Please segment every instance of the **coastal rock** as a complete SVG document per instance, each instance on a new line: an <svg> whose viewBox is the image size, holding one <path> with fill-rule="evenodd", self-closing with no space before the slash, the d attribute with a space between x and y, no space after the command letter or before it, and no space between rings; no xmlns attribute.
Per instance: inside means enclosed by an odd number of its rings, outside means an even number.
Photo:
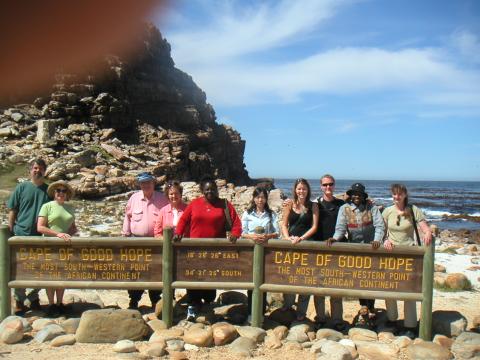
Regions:
<svg viewBox="0 0 480 360"><path fill-rule="evenodd" d="M61 322L60 324L67 334L75 334L77 330L80 323L80 318L70 318Z"/></svg>
<svg viewBox="0 0 480 360"><path fill-rule="evenodd" d="M55 320L46 318L38 318L40 319L36 319L32 324L32 329L35 331L39 331L45 327L45 326L56 323Z"/></svg>
<svg viewBox="0 0 480 360"><path fill-rule="evenodd" d="M249 357L250 356L252 351L256 348L256 342L250 338L242 337L238 337L240 338L235 339L228 347L232 353L241 356Z"/></svg>
<svg viewBox="0 0 480 360"><path fill-rule="evenodd" d="M142 349L141 353L144 354L149 357L160 357L164 355L165 355L166 346L165 342L161 343L152 343L148 344Z"/></svg>
<svg viewBox="0 0 480 360"><path fill-rule="evenodd" d="M213 325L213 334L214 342L215 346L221 346L229 343L235 339L238 335L236 328L232 325L228 323L218 323Z"/></svg>
<svg viewBox="0 0 480 360"><path fill-rule="evenodd" d="M346 360L352 360L352 356L349 350L344 346L334 341L328 340L321 340L324 341L321 346L321 351L317 357L317 359L321 359Z"/></svg>
<svg viewBox="0 0 480 360"><path fill-rule="evenodd" d="M468 323L466 318L460 313L456 311L447 311L440 310L432 312L432 327L433 333L438 334L444 335L450 337L454 336L458 336L465 331Z"/></svg>
<svg viewBox="0 0 480 360"><path fill-rule="evenodd" d="M238 332L241 337L252 339L255 343L259 343L263 341L266 335L266 331L263 329L255 327L247 326L242 326L237 329Z"/></svg>
<svg viewBox="0 0 480 360"><path fill-rule="evenodd" d="M444 335L436 334L438 335L435 335L432 341L432 342L442 346L443 347L450 350L452 345L454 341L455 340Z"/></svg>
<svg viewBox="0 0 480 360"><path fill-rule="evenodd" d="M212 328L202 329L190 329L185 332L183 339L187 344L195 345L199 347L210 347L213 343L213 333Z"/></svg>
<svg viewBox="0 0 480 360"><path fill-rule="evenodd" d="M125 310L103 309L101 310L89 310L83 313L76 334L77 342L84 343L114 343L120 340L140 340L149 333L149 329L142 318L140 313L135 310Z"/></svg>
<svg viewBox="0 0 480 360"><path fill-rule="evenodd" d="M451 289L456 290L470 290L471 288L471 284L469 280L464 274L460 273L450 273L452 274L448 274L445 280L445 286Z"/></svg>
<svg viewBox="0 0 480 360"><path fill-rule="evenodd" d="M272 333L266 336L264 340L264 344L267 349L277 349L281 347L282 347L282 341L276 336Z"/></svg>
<svg viewBox="0 0 480 360"><path fill-rule="evenodd" d="M440 360L447 360L452 359L452 355L450 351L437 344L430 342L424 341L420 343L410 345L407 349L407 356L409 360L429 360L433 359Z"/></svg>
<svg viewBox="0 0 480 360"><path fill-rule="evenodd" d="M446 271L446 267L444 265L435 263L434 266L434 272L440 272L445 273Z"/></svg>
<svg viewBox="0 0 480 360"><path fill-rule="evenodd" d="M2 322L0 333L0 342L7 344L13 344L18 342L23 339L24 329L23 322L19 319L12 318L6 322Z"/></svg>
<svg viewBox="0 0 480 360"><path fill-rule="evenodd" d="M409 346L413 341L413 340L406 336L400 336L396 338L395 337L394 343L401 349L403 349Z"/></svg>
<svg viewBox="0 0 480 360"><path fill-rule="evenodd" d="M399 354L400 349L396 344L392 343L389 344L372 341L367 341L355 340L354 342L356 346L357 351L359 355L372 360L393 359L397 359Z"/></svg>
<svg viewBox="0 0 480 360"><path fill-rule="evenodd" d="M57 337L56 337L51 341L50 346L54 347L58 347L72 345L76 343L75 335L71 334L67 334L65 335L61 335Z"/></svg>
<svg viewBox="0 0 480 360"><path fill-rule="evenodd" d="M300 324L298 325L292 326L289 331L286 338L287 341L294 341L299 343L303 343L308 341L310 340L307 334L310 328L308 325L304 324Z"/></svg>
<svg viewBox="0 0 480 360"><path fill-rule="evenodd" d="M363 341L376 341L378 340L377 333L371 330L360 328L351 328L348 333L349 338L355 342L358 340Z"/></svg>
<svg viewBox="0 0 480 360"><path fill-rule="evenodd" d="M272 331L275 336L276 337L280 340L281 340L285 339L287 335L289 330L286 326L282 325L278 326L276 326Z"/></svg>
<svg viewBox="0 0 480 360"><path fill-rule="evenodd" d="M12 328L16 329L21 327L20 326L18 322L20 322L22 326L22 331L25 332L29 331L32 329L30 324L26 318L20 316L12 315L11 316L7 316L0 324L0 333L6 328Z"/></svg>
<svg viewBox="0 0 480 360"><path fill-rule="evenodd" d="M172 328L168 329L161 329L154 332L150 337L149 342L168 341L168 340L179 339L183 337L184 333L184 329L178 328Z"/></svg>
<svg viewBox="0 0 480 360"><path fill-rule="evenodd" d="M471 332L464 332L458 336L452 345L451 350L455 355L455 358L460 359L478 359L480 356L480 334Z"/></svg>
<svg viewBox="0 0 480 360"><path fill-rule="evenodd" d="M170 340L166 341L167 348L166 346L167 351L171 352L172 351L183 351L184 349L185 342L183 340L179 340L173 339L175 340Z"/></svg>
<svg viewBox="0 0 480 360"><path fill-rule="evenodd" d="M113 347L113 351L119 353L127 353L136 352L137 350L133 341L129 340L120 340L115 343Z"/></svg>
<svg viewBox="0 0 480 360"><path fill-rule="evenodd" d="M285 352L298 351L303 350L303 348L301 344L295 341L288 341L284 344L283 349Z"/></svg>
<svg viewBox="0 0 480 360"><path fill-rule="evenodd" d="M163 320L155 319L154 320L148 321L147 325L151 328L153 332L167 329L167 326Z"/></svg>
<svg viewBox="0 0 480 360"><path fill-rule="evenodd" d="M342 333L332 329L324 328L323 329L319 329L316 334L316 338L319 340L324 339L335 341L338 341L344 338L343 334Z"/></svg>
<svg viewBox="0 0 480 360"><path fill-rule="evenodd" d="M51 340L58 336L63 335L65 334L65 330L60 326L57 324L50 324L46 326L35 335L34 339L39 343L43 343L47 341Z"/></svg>

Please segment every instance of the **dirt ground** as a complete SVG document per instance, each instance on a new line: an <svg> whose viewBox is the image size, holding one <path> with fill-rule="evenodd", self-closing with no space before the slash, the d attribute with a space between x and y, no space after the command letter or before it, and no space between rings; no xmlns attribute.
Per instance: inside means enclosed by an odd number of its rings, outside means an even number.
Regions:
<svg viewBox="0 0 480 360"><path fill-rule="evenodd" d="M115 353L112 349L112 344L78 344L56 348L51 347L49 343L43 344L37 344L30 336L25 338L21 343L13 345L0 345L0 358L10 359L35 360L70 359L95 360L100 358L104 360L109 359L139 359L144 357L139 353L123 354ZM433 306L433 310L456 310L463 314L468 320L468 328L472 327L472 321L475 316L480 315L480 291L458 292L441 292L435 291ZM316 357L308 351L292 350L287 351L283 348L275 350L266 349L262 344L255 352L253 358L257 359L274 360L280 359L291 360L310 360ZM124 308L128 305L128 296L126 291L102 290L67 290L67 293L74 293L84 297L87 292L94 292L101 298L105 305L117 305ZM188 358L194 360L207 359L211 360L244 359L230 352L227 346L185 352ZM358 300L344 300L344 320L351 322L358 309ZM315 314L312 299L307 314L312 320ZM376 308L385 308L384 300L377 300ZM43 290L40 294L42 304L46 303L46 298ZM148 298L145 293L140 304L148 304ZM399 305L399 316L403 319L403 308ZM420 303L417 309L420 315ZM327 299L327 309L329 308Z"/></svg>

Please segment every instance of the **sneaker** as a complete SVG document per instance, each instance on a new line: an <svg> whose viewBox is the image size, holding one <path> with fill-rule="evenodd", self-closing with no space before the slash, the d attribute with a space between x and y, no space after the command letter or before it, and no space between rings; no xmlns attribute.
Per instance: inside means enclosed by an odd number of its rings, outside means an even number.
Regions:
<svg viewBox="0 0 480 360"><path fill-rule="evenodd" d="M22 301L16 300L15 303L15 307L14 314L18 316L22 316L25 315L25 314L28 309L24 304Z"/></svg>
<svg viewBox="0 0 480 360"><path fill-rule="evenodd" d="M35 299L37 300L33 300L30 305L30 309L34 311L40 311L41 309L41 307L39 299Z"/></svg>
<svg viewBox="0 0 480 360"><path fill-rule="evenodd" d="M193 307L191 304L187 309L187 315L186 320L189 321L194 322L197 316L194 305Z"/></svg>

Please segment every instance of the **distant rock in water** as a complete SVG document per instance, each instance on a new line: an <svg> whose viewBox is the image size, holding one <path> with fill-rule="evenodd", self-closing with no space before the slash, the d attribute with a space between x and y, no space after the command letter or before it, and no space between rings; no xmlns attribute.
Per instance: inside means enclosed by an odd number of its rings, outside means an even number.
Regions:
<svg viewBox="0 0 480 360"><path fill-rule="evenodd" d="M117 55L107 55L99 61L103 70L102 75L59 73L52 82L52 93L31 100L31 104L9 105L0 112L0 162L22 163L40 155L49 161L47 177L51 180L65 179L71 181L79 197L94 198L121 193L134 187L134 175L140 171L149 170L162 182L171 179L198 181L203 175L208 174L241 185L251 183L243 161L245 142L232 127L216 123L215 113L211 105L206 102L206 94L197 86L189 75L176 68L170 54L170 45L153 25L147 24L135 58L127 59Z"/></svg>

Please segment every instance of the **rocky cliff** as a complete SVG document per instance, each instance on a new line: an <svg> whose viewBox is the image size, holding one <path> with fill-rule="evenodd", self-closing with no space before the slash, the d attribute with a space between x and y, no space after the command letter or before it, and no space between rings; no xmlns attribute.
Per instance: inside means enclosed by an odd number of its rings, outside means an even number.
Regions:
<svg viewBox="0 0 480 360"><path fill-rule="evenodd" d="M100 71L80 73L59 72L52 83L52 93L33 99L31 104L11 105L5 107L0 119L0 163L23 162L37 156L45 157L50 165L46 176L51 180L66 179L72 182L80 197L101 197L126 191L134 186L134 175L141 170L153 171L161 183L167 179L199 180L205 173L238 184L247 184L250 180L243 161L245 142L233 128L216 123L215 113L211 105L206 102L206 95L194 82L189 75L176 68L170 54L170 46L153 25L146 25L144 35L139 41L138 51L132 59L116 55L107 55L98 61Z"/></svg>

